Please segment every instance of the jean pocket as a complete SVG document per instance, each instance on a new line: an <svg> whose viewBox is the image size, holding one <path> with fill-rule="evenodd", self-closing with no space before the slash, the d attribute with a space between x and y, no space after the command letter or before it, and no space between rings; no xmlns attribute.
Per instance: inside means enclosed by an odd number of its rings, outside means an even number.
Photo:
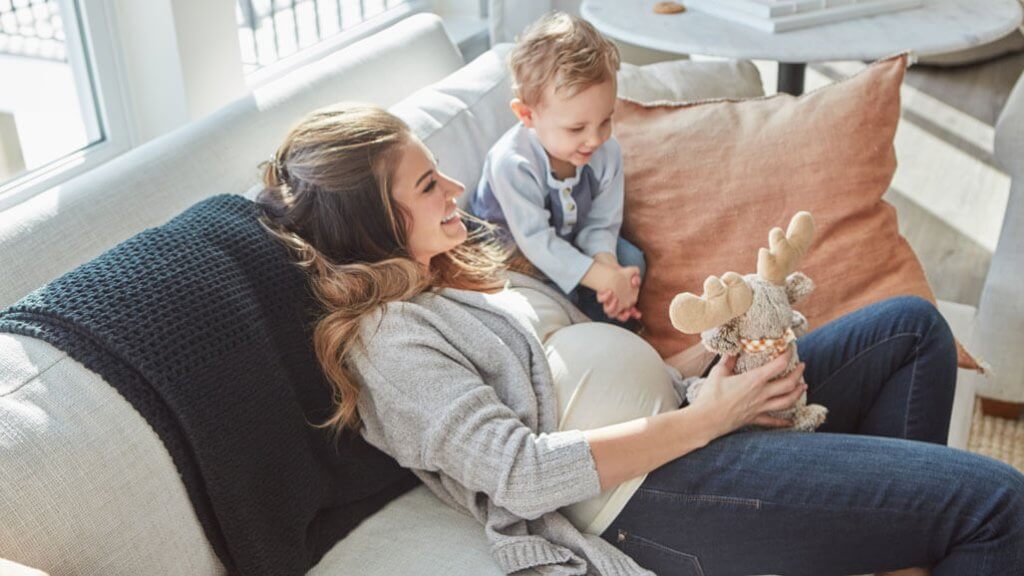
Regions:
<svg viewBox="0 0 1024 576"><path fill-rule="evenodd" d="M616 546L643 567L654 572L658 576L704 576L704 572L697 557L673 549L653 541L623 530L618 530L616 538Z"/></svg>

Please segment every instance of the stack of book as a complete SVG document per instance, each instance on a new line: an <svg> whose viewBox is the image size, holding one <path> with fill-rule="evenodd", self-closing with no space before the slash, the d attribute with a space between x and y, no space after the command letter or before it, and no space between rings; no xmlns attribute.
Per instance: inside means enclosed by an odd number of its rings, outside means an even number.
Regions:
<svg viewBox="0 0 1024 576"><path fill-rule="evenodd" d="M924 0L684 0L686 7L772 33L825 24L882 13L919 7Z"/></svg>

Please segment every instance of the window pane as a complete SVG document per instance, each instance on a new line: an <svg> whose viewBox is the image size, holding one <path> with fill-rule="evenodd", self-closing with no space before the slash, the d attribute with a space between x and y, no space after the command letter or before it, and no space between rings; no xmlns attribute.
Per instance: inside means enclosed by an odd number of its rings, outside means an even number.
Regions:
<svg viewBox="0 0 1024 576"><path fill-rule="evenodd" d="M236 10L242 59L246 74L268 65L383 13L408 2L404 0L236 0Z"/></svg>
<svg viewBox="0 0 1024 576"><path fill-rule="evenodd" d="M92 78L82 41L83 35L79 29L76 3L72 0L0 0L0 184L59 159L102 140L103 135L97 118Z"/></svg>

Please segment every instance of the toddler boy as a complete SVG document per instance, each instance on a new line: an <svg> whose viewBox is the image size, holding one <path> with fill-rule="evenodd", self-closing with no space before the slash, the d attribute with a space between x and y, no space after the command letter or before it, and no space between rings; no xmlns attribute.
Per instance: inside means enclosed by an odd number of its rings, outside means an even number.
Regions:
<svg viewBox="0 0 1024 576"><path fill-rule="evenodd" d="M615 105L619 56L616 47L584 20L561 13L553 13L536 22L521 36L509 57L515 96L509 105L520 122L501 137L488 153L479 187L471 200L471 210L479 217L497 224L509 235L523 255L592 319L622 323L641 318L636 303L645 266L642 251L619 236L622 221L624 188L621 150L611 134L611 118Z"/></svg>

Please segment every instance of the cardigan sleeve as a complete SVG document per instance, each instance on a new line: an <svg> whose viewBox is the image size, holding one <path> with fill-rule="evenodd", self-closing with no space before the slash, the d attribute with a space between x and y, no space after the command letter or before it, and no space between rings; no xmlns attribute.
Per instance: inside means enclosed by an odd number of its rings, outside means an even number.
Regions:
<svg viewBox="0 0 1024 576"><path fill-rule="evenodd" d="M494 503L525 519L532 519L559 508L600 494L600 484L590 447L580 430L538 434L529 428L508 405L504 404L482 374L445 338L442 326L430 318L431 312L410 303L393 303L364 331L361 347L354 348L348 363L361 380L360 412L373 411L372 418L365 418L368 440L409 468L443 473L472 491L485 493Z"/></svg>

